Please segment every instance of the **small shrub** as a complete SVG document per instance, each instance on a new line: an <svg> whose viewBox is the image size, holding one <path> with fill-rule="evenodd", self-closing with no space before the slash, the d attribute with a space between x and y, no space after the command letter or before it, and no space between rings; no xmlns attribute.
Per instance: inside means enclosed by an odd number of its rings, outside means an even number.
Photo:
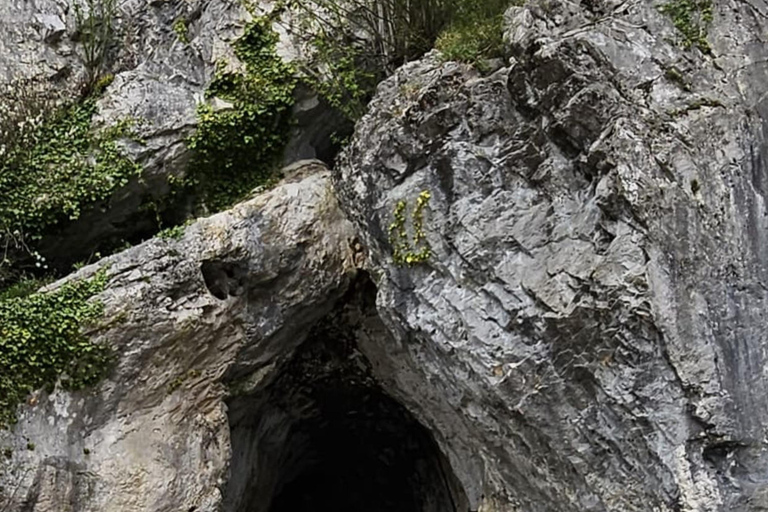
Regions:
<svg viewBox="0 0 768 512"><path fill-rule="evenodd" d="M81 46L83 63L88 73L85 86L86 95L93 92L93 87L106 70L108 52L115 41L115 21L117 13L117 0L78 0L73 4L77 27L77 39Z"/></svg>

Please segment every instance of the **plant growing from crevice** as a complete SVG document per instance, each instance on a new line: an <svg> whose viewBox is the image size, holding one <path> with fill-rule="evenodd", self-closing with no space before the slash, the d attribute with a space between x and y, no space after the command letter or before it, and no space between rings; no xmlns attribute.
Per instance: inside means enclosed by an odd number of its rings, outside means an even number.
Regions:
<svg viewBox="0 0 768 512"><path fill-rule="evenodd" d="M53 291L0 297L0 427L7 427L14 423L17 406L22 403L31 392L40 389L52 390L58 382L66 390L78 390L98 382L106 373L111 359L108 347L91 342L82 332L83 327L93 322L102 315L103 308L100 302L89 300L104 289L108 279L107 270L103 269L90 279L69 282Z"/></svg>
<svg viewBox="0 0 768 512"><path fill-rule="evenodd" d="M117 0L77 0L73 5L77 29L76 38L80 45L83 63L86 69L87 74L84 86L84 95L90 95L94 90L94 86L107 70L107 60L110 49L115 42L115 25L117 13Z"/></svg>
<svg viewBox="0 0 768 512"><path fill-rule="evenodd" d="M183 43L187 45L190 41L189 36L189 28L188 21L185 17L180 17L173 23L172 28L176 34L178 39Z"/></svg>
<svg viewBox="0 0 768 512"><path fill-rule="evenodd" d="M397 202L393 213L393 220L388 230L393 259L396 265L401 266L406 265L410 266L427 261L431 255L431 250L426 238L426 234L424 230L424 212L431 198L430 191L424 190L418 196L411 215L413 238L412 242L407 225L407 203L404 199Z"/></svg>
<svg viewBox="0 0 768 512"><path fill-rule="evenodd" d="M177 240L181 239L184 235L187 227L194 223L194 219L190 219L185 222L172 227L166 228L157 233L156 237L166 240Z"/></svg>
<svg viewBox="0 0 768 512"><path fill-rule="evenodd" d="M668 16L681 36L681 46L686 49L696 46L704 53L711 53L711 47L706 38L709 24L713 21L713 5L711 0L672 0L659 6L659 11Z"/></svg>
<svg viewBox="0 0 768 512"><path fill-rule="evenodd" d="M197 131L187 140L193 155L190 167L190 176L184 185L193 187L207 209L215 211L228 207L259 185L269 180L282 157L283 151L289 139L292 121L293 92L297 82L294 69L277 55L275 47L278 39L268 18L256 18L246 26L242 36L233 43L234 53L244 66L242 70L230 71L225 63L220 63L206 92L209 102L199 106ZM214 100L226 104L215 109Z"/></svg>

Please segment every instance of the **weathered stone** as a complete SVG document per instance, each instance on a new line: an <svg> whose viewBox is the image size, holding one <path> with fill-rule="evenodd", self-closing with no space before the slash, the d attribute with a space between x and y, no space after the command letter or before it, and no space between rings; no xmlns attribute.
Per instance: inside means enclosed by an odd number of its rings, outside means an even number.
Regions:
<svg viewBox="0 0 768 512"><path fill-rule="evenodd" d="M109 379L93 391L72 394L61 391L34 395L12 432L0 432L0 446L11 449L12 458L0 460L1 510L60 511L211 511L218 510L231 454L225 401L225 374L277 368L306 337L311 325L328 312L354 277L351 226L341 214L330 186L329 175L315 166L296 172L291 180L230 210L191 225L180 239L155 239L80 271L72 279L87 278L99 267L109 267L110 283L99 297L106 307L105 320L91 331L92 338L109 344L116 351L117 363ZM274 378L268 370L263 376L267 381ZM34 442L34 450L27 450L27 442Z"/></svg>
<svg viewBox="0 0 768 512"><path fill-rule="evenodd" d="M335 195L354 227L345 220L329 188L328 174L309 163L286 171L290 181L231 210L192 225L181 240L155 240L108 259L112 281L102 296L108 317L89 334L116 347L118 364L109 379L92 392L37 394L20 411L20 424L0 436L0 448L11 447L11 457L1 461L4 508L37 511L247 511L249 507L282 512L316 489L291 485L331 465L317 445L329 424L340 427L329 446L342 452L338 432L346 433L360 460L339 452L341 464L399 461L416 483L399 487L398 503L408 503L408 492L420 492L415 511L479 511L752 512L768 510L766 431L768 421L765 312L768 295L766 190L768 50L761 42L767 6L727 0L716 5L709 37L712 55L680 47L674 25L651 3L533 1L506 14L510 64L486 75L433 54L405 66L383 84L334 173ZM411 267L395 264L391 236L399 201L406 201L402 223L414 254L428 242L430 258ZM327 486L347 486L355 504L363 484L346 470ZM386 510L384 492L376 486L368 511ZM374 451L358 444L369 431ZM355 269L362 264L376 286Z"/></svg>
<svg viewBox="0 0 768 512"><path fill-rule="evenodd" d="M753 42L766 25L756 6L739 2L717 3L711 35L713 57L673 45L678 34L651 2L620 4L533 2L507 12L508 39L513 53L511 66L484 77L464 65L441 62L435 55L408 65L383 84L337 169L336 189L369 254L367 268L377 278L379 311L395 339L368 352L388 390L432 430L467 491L472 510L716 511L765 510L765 426L768 422L765 387L767 218L765 204L766 48ZM421 192L431 193L422 226L433 254L426 263L404 268L394 264L388 233L397 201L408 201L406 224ZM682 87L668 69L683 69L691 90Z"/></svg>

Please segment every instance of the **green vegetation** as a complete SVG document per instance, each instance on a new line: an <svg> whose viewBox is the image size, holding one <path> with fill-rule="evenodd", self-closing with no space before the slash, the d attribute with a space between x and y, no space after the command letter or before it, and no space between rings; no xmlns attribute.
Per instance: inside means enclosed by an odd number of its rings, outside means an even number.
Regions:
<svg viewBox="0 0 768 512"><path fill-rule="evenodd" d="M114 75L107 72L109 55L116 45L115 22L117 14L117 0L83 0L72 5L77 27L74 37L87 73L81 87L82 96L77 99L64 99L50 84L28 80L20 80L0 90L0 191L0 272L0 289L32 272L39 275L48 269L46 262L35 250L35 246L45 235L53 233L66 222L78 219L84 211L106 201L133 176L141 172L141 168L123 154L117 141L133 136L133 122L127 119L107 129L93 130L92 120L97 111L96 98L114 81Z"/></svg>
<svg viewBox="0 0 768 512"><path fill-rule="evenodd" d="M115 42L115 22L117 11L117 0L83 0L83 2L73 2L77 28L76 39L80 44L83 62L88 72L84 89L86 94L93 92L93 87L99 80L106 69L108 52Z"/></svg>
<svg viewBox="0 0 768 512"><path fill-rule="evenodd" d="M431 254L431 250L426 240L426 235L424 231L424 210L431 198L431 194L426 190L421 192L417 199L412 215L413 242L411 243L406 223L407 202L403 199L397 203L393 214L393 221L389 227L389 240L392 247L393 260L399 266L407 265L411 266L428 260Z"/></svg>
<svg viewBox="0 0 768 512"><path fill-rule="evenodd" d="M406 62L419 57L437 45L446 58L480 64L487 59L503 55L501 19L504 10L516 0L284 0L278 4L278 9L289 8L300 18L299 30L291 35L304 38L304 42L316 51L313 58L299 69L306 79L326 100L353 120L360 117L378 82Z"/></svg>
<svg viewBox="0 0 768 512"><path fill-rule="evenodd" d="M65 221L77 219L86 208L108 199L115 190L125 185L131 177L140 174L142 168L121 153L117 140L132 136L132 122L127 120L109 128L95 131L90 126L97 109L95 99L89 98L81 102L70 104L52 111L43 109L38 113L37 121L22 125L12 136L4 137L0 127L0 141L4 152L0 161L0 190L4 191L0 198L0 243L6 248L0 267L12 265L12 253L30 256L37 255L30 247L45 234Z"/></svg>
<svg viewBox="0 0 768 512"><path fill-rule="evenodd" d="M3 296L0 300L0 427L6 427L15 422L15 411L17 406L24 401L30 392L41 388L52 389L58 380L66 390L78 390L95 383L103 377L109 365L110 353L107 347L94 344L82 333L81 328L102 316L102 304L88 300L103 290L108 280L106 270L102 269L92 279L70 282L51 292L37 292L26 295Z"/></svg>
<svg viewBox="0 0 768 512"><path fill-rule="evenodd" d="M231 107L216 109L209 103L199 106L197 131L188 139L188 146L194 152L191 167L191 183L202 196L202 201L209 210L219 210L227 207L243 197L255 187L269 180L281 158L290 133L293 92L297 82L294 70L277 55L275 48L278 38L268 18L257 18L247 26L243 35L233 44L235 53L244 66L243 71L229 71L225 63L221 63L206 94L209 99L216 98L230 103Z"/></svg>
<svg viewBox="0 0 768 512"><path fill-rule="evenodd" d="M696 45L703 53L711 53L711 48L707 40L707 28L713 17L713 5L711 0L672 0L658 7L660 11L668 16L682 37L681 44L686 50Z"/></svg>
<svg viewBox="0 0 768 512"><path fill-rule="evenodd" d="M188 226L195 222L193 219L190 219L185 222L181 224L161 230L156 236L162 239L169 240L177 240L182 238Z"/></svg>
<svg viewBox="0 0 768 512"><path fill-rule="evenodd" d="M470 63L482 69L486 60L504 57L503 26L503 14L507 7L515 3L521 3L517 0L464 0L458 4L458 12L450 24L441 32L435 43L435 48L439 50L445 59Z"/></svg>
<svg viewBox="0 0 768 512"><path fill-rule="evenodd" d="M377 73L360 65L362 58L361 50L353 46L342 47L337 43L321 36L317 36L312 42L315 50L315 63L322 63L323 74L313 71L311 66L305 67L304 72L311 87L333 107L340 111L347 119L354 120L359 119L365 112L366 106L380 78Z"/></svg>
<svg viewBox="0 0 768 512"><path fill-rule="evenodd" d="M482 69L485 60L492 58L503 57L503 45L501 17L497 16L470 24L458 24L443 32L436 42L435 47L440 50L444 59L470 63Z"/></svg>
<svg viewBox="0 0 768 512"><path fill-rule="evenodd" d="M190 42L189 37L189 31L188 22L185 17L180 17L173 23L172 27L178 38L182 43L187 44Z"/></svg>

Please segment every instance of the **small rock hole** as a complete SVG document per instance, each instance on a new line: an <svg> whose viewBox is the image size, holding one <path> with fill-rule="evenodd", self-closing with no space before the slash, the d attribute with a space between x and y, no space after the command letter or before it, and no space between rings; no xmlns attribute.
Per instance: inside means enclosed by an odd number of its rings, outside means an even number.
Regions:
<svg viewBox="0 0 768 512"><path fill-rule="evenodd" d="M241 295L247 271L246 267L242 264L237 262L225 262L214 260L203 261L201 267L201 271L206 286L212 295L221 300L225 300L230 296L237 296Z"/></svg>

